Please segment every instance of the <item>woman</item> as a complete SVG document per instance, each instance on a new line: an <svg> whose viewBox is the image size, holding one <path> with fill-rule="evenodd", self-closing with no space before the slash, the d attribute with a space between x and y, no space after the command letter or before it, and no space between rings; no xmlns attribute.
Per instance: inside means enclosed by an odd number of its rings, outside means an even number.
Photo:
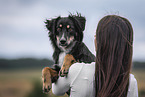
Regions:
<svg viewBox="0 0 145 97"><path fill-rule="evenodd" d="M97 28L95 41L96 55L96 63L87 64L83 63L76 63L71 66L67 77L60 77L57 82L56 84L53 84L52 89L53 93L57 95L62 95L70 89L70 96L73 97L138 97L137 81L136 80L132 74L130 74L132 63L133 42L133 32L132 27L129 21L126 19L122 17L114 15L108 15L101 19L99 23Z"/></svg>

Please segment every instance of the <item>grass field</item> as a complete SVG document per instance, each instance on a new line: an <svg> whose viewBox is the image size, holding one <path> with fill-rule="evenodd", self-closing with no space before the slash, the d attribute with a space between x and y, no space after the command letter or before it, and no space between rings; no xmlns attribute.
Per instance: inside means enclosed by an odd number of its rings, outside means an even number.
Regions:
<svg viewBox="0 0 145 97"><path fill-rule="evenodd" d="M32 70L34 71L26 70L17 70L15 71L0 71L0 97L59 97L54 95L53 95L51 91L49 94L46 94L42 93L42 89L41 74L41 70ZM135 76L138 82L139 95L141 95L138 97L145 97L145 70L133 70L133 72L132 72ZM58 96L61 97L69 97L66 95L62 96Z"/></svg>
<svg viewBox="0 0 145 97"><path fill-rule="evenodd" d="M139 97L145 97L145 69L136 69L138 70L133 70L133 72L132 72L135 76L135 77L137 80L138 85Z"/></svg>
<svg viewBox="0 0 145 97"><path fill-rule="evenodd" d="M34 71L26 70L18 70L20 71L16 70L18 71L0 71L0 97L59 97L54 95L53 95L51 91L49 94L44 94L42 91L42 87L41 74L41 70L32 70ZM68 97L65 95L63 96L58 96L61 97Z"/></svg>

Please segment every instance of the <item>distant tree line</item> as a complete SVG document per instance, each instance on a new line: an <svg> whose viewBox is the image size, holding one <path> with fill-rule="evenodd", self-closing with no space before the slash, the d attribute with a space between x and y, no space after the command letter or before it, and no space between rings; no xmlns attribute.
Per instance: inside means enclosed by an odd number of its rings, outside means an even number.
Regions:
<svg viewBox="0 0 145 97"><path fill-rule="evenodd" d="M51 66L55 63L51 60L47 59L39 59L27 58L24 58L20 59L14 59L10 60L6 59L0 59L0 70L8 70L23 69L41 69L47 66L48 67L53 67ZM145 69L145 62L133 62L133 69Z"/></svg>
<svg viewBox="0 0 145 97"><path fill-rule="evenodd" d="M133 61L133 69L145 69L145 62L139 62L135 61L134 63Z"/></svg>
<svg viewBox="0 0 145 97"><path fill-rule="evenodd" d="M52 60L46 59L38 59L28 58L24 58L22 59L15 59L11 60L5 59L0 59L0 70L8 70L23 69L41 69L45 67L52 67L53 63L54 64Z"/></svg>

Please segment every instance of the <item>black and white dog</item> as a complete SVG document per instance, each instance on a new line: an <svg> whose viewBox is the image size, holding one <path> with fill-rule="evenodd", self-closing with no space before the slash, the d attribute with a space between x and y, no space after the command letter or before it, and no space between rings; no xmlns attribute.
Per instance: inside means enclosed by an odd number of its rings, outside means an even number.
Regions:
<svg viewBox="0 0 145 97"><path fill-rule="evenodd" d="M43 89L44 92L47 93L48 93L51 88L51 83L56 82L58 77L58 73L62 76L66 75L68 72L69 67L65 72L62 73L63 70L60 70L60 66L61 68L66 54L69 54L73 56L75 61L80 62L88 63L95 62L95 56L93 55L82 41L83 39L83 32L85 28L85 24L86 20L85 17L81 16L80 14L74 15L71 14L67 17L58 17L50 20L46 20L45 25L46 23L46 27L49 31L49 37L51 41L52 45L54 49L53 58L55 63L54 68L45 67L42 71ZM73 62L72 63L73 65Z"/></svg>
<svg viewBox="0 0 145 97"><path fill-rule="evenodd" d="M85 28L85 24L86 20L85 17L81 16L80 14L74 15L71 14L67 17L58 17L54 19L50 20L46 20L46 27L49 31L49 37L52 43L54 50L53 57L55 64L59 64L57 65L62 66L64 56L67 54L72 54L77 61L80 62L90 63L95 61L95 56L93 55L82 41L83 37L83 32Z"/></svg>

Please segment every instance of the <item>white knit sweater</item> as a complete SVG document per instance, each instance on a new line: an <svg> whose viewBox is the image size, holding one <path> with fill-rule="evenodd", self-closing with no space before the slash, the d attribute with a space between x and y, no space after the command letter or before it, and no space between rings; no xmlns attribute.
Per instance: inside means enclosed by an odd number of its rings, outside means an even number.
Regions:
<svg viewBox="0 0 145 97"><path fill-rule="evenodd" d="M67 76L68 77L59 77L58 81L56 82L58 83L52 84L52 92L56 95L61 96L59 95L64 95L66 91L67 92L70 88L71 89L70 93L70 97L94 97L95 93L94 82L95 66L95 62L90 63L92 64L78 63L76 63L71 66L69 70L69 72ZM127 97L138 97L138 93L137 82L133 74L130 74L129 83L129 87Z"/></svg>

